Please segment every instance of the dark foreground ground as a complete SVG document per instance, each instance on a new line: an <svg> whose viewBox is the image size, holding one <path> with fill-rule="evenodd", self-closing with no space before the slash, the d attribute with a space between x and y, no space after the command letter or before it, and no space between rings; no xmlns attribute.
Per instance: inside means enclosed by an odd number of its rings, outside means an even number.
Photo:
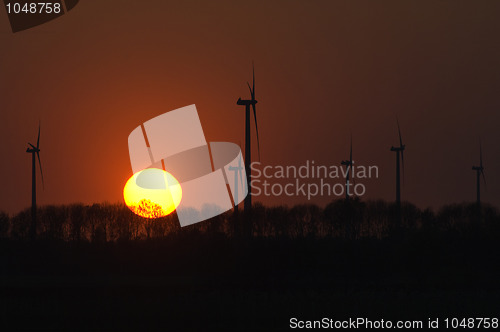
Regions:
<svg viewBox="0 0 500 332"><path fill-rule="evenodd" d="M259 331L288 329L290 317L313 321L325 317L336 319L363 317L371 319L418 320L440 317L500 317L500 290L499 243L494 236L486 234L466 237L449 235L408 235L385 240L348 241L333 239L267 240L263 239L237 240L192 233L171 239L96 245L85 243L40 243L0 242L0 331L17 329L72 330L131 330L144 331L156 329L164 331L201 330Z"/></svg>

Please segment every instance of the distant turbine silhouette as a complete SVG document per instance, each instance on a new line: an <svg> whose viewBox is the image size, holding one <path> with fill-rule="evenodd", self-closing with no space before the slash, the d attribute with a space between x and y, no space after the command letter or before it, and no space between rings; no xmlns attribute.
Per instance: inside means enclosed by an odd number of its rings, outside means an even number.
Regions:
<svg viewBox="0 0 500 332"><path fill-rule="evenodd" d="M237 102L237 105L245 106L245 168L247 180L248 188L248 193L244 201L244 210L248 212L251 208L251 201L252 197L251 192L251 172L250 168L251 160L251 145L250 106L252 106L254 117L256 132L258 148L259 159L260 161L260 146L258 130L256 110L255 106L257 102L255 98L255 73L253 63L252 65L253 77L253 81L252 88L248 82L247 83L250 91L251 99L249 100L242 100L240 97Z"/></svg>
<svg viewBox="0 0 500 332"><path fill-rule="evenodd" d="M243 169L241 165L241 154L240 157L238 161L238 165L237 167L233 166L229 166L229 171L233 171L235 172L234 183L234 191L235 195L234 199L235 203L234 212L236 214L238 214L238 203L239 199L238 194L238 174L239 176L239 184L240 182L243 187L244 183L242 179L242 171Z"/></svg>
<svg viewBox="0 0 500 332"><path fill-rule="evenodd" d="M400 145L397 147L392 146L390 151L396 152L396 205L398 216L398 221L402 220L401 219L401 201L400 180L400 154L401 156L401 161L403 173L403 180L404 178L404 155L405 145L403 144L400 127L398 119L396 119L397 121L399 140Z"/></svg>
<svg viewBox="0 0 500 332"><path fill-rule="evenodd" d="M350 175L352 168L353 164L352 153L352 133L351 135L350 152L350 156L349 160L347 160L341 161L341 165L347 166L346 167L346 187L345 191L346 201L349 200L349 191Z"/></svg>
<svg viewBox="0 0 500 332"><path fill-rule="evenodd" d="M42 181L43 188L44 186L43 174L42 169L39 152L40 152L39 144L40 142L40 122L39 126L37 142L36 148L32 143L28 143L30 147L27 148L26 152L32 154L32 202L31 213L32 217L31 232L31 238L33 241L36 237L37 232L36 229L37 226L36 217L37 208L36 203L36 168L35 153L37 155Z"/></svg>
<svg viewBox="0 0 500 332"><path fill-rule="evenodd" d="M481 175L486 186L486 183L484 171L482 153L482 145L480 140L480 166L474 166L473 165L472 170L476 171L476 177L477 201L477 205L479 208L481 204L480 195L480 179Z"/></svg>

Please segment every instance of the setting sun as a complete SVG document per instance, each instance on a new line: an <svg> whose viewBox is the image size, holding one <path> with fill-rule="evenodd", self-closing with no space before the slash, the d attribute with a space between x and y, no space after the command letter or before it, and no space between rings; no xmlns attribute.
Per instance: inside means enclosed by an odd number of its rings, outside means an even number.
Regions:
<svg viewBox="0 0 500 332"><path fill-rule="evenodd" d="M156 218L166 216L175 210L179 204L182 198L182 190L180 184L174 176L164 170L153 168L149 168L136 173L127 181L123 190L124 199L127 206L137 215L147 218Z"/></svg>

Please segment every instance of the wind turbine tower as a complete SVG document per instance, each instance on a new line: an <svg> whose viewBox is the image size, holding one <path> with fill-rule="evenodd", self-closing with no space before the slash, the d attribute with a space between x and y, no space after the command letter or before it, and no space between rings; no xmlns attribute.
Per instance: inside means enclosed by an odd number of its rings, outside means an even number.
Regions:
<svg viewBox="0 0 500 332"><path fill-rule="evenodd" d="M256 106L257 101L255 98L255 73L253 67L253 81L252 88L248 82L247 83L250 91L251 99L249 100L243 100L239 98L236 105L245 106L245 168L248 186L248 193L244 201L244 210L248 212L251 208L252 203L251 202L252 197L251 188L251 171L250 167L251 161L251 128L250 124L251 120L250 111L250 107L252 107L254 117L256 132L258 148L259 158L260 160L260 147L258 131L256 110Z"/></svg>
<svg viewBox="0 0 500 332"><path fill-rule="evenodd" d="M341 165L346 166L346 184L345 193L346 201L350 200L349 199L349 192L350 186L349 188L350 180L350 174L352 170L353 165L352 152L352 134L351 136L350 152L350 156L349 160L345 160L341 161Z"/></svg>
<svg viewBox="0 0 500 332"><path fill-rule="evenodd" d="M396 152L396 205L398 216L398 221L401 221L401 214L400 216L401 210L401 174L400 169L402 164L403 177L404 179L404 155L405 145L403 144L400 127L398 119L397 120L398 132L400 145L396 147L392 146L391 149L392 152ZM401 159L401 165L399 164Z"/></svg>
<svg viewBox="0 0 500 332"><path fill-rule="evenodd" d="M36 201L36 161L35 154L38 160L40 171L42 179L42 184L44 187L43 180L43 175L41 163L40 158L40 150L39 146L40 138L40 123L39 125L38 136L36 148L33 144L29 143L28 144L30 147L27 148L26 152L32 154L32 201L31 214L32 218L31 231L30 229L31 235L31 239L35 241L37 232L36 230L37 226L37 221L36 214L37 210Z"/></svg>
<svg viewBox="0 0 500 332"><path fill-rule="evenodd" d="M477 200L477 205L479 209L481 205L480 194L480 186L481 180L480 182L481 175L485 184L486 184L486 180L485 179L483 163L482 152L482 146L480 141L480 162L479 166L474 166L473 165L472 170L476 171L476 180Z"/></svg>
<svg viewBox="0 0 500 332"><path fill-rule="evenodd" d="M229 166L229 171L233 171L235 172L234 183L234 191L235 195L234 199L236 204L235 203L234 212L236 214L238 214L238 206L237 202L239 201L238 196L238 187L239 185L238 180L238 176L242 186L244 186L244 184L242 178L242 172L243 168L241 164L241 154L240 157L238 161L238 166Z"/></svg>

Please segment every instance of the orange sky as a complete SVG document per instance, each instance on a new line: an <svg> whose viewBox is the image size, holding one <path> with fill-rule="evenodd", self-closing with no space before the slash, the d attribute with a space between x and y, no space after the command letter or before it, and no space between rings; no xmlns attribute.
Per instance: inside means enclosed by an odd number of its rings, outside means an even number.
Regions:
<svg viewBox="0 0 500 332"><path fill-rule="evenodd" d="M402 198L423 206L437 206L447 203L471 201L475 198L475 176L470 168L478 159L478 137L482 136L488 189L482 194L485 200L497 205L500 201L500 158L497 143L500 139L499 123L500 31L500 1L376 1L181 1L85 0L64 16L38 27L14 34L10 30L4 8L0 8L0 170L4 177L0 197L0 209L12 213L30 206L31 184L31 157L25 152L28 141L35 143L39 118L42 122L41 153L45 178L45 190L38 193L39 204L82 202L122 201L122 189L131 172L127 143L128 134L139 124L166 111L196 103L208 141L244 142L244 112L236 103L237 97L247 97L246 81L251 79L251 62L255 60L262 164L300 166L308 159L320 164L337 164L348 157L349 133L354 135L354 160L359 164L379 165L381 178L367 183L367 198L394 198L394 155L388 148L398 143L394 117L399 117L406 145L406 175ZM268 204L305 202L304 198L286 199L255 198ZM311 203L324 204L331 198L315 198Z"/></svg>

